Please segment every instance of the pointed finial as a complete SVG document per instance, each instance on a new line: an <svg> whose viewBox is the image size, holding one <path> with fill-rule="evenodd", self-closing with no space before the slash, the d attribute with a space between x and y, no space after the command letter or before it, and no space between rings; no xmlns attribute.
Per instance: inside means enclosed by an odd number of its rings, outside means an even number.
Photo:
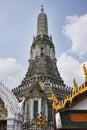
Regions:
<svg viewBox="0 0 87 130"><path fill-rule="evenodd" d="M85 64L83 64L83 66L84 74L87 75L87 70L85 66Z"/></svg>
<svg viewBox="0 0 87 130"><path fill-rule="evenodd" d="M41 5L41 12L44 12L43 5Z"/></svg>
<svg viewBox="0 0 87 130"><path fill-rule="evenodd" d="M40 35L41 33L47 35L48 35L48 27L47 16L45 12L44 14L43 4L41 7L41 11L38 16L37 23L37 35Z"/></svg>
<svg viewBox="0 0 87 130"><path fill-rule="evenodd" d="M87 68L86 68L84 63L83 67L85 78L85 82L87 82Z"/></svg>
<svg viewBox="0 0 87 130"><path fill-rule="evenodd" d="M78 88L78 86L76 82L75 77L73 81L74 85L74 90L77 90Z"/></svg>

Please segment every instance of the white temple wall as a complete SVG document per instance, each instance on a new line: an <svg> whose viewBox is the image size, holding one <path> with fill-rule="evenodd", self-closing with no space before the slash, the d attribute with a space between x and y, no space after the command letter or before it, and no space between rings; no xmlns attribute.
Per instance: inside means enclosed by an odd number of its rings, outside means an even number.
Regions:
<svg viewBox="0 0 87 130"><path fill-rule="evenodd" d="M71 108L69 109L72 110L87 110L87 98L85 98L85 99L81 101L77 104L75 105Z"/></svg>
<svg viewBox="0 0 87 130"><path fill-rule="evenodd" d="M42 112L41 111L41 99L42 98L38 99L38 113Z"/></svg>

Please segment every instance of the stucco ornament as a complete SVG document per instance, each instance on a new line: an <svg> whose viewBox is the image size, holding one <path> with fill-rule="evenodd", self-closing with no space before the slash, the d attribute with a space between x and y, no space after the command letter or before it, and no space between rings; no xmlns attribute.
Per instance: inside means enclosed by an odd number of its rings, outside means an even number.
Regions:
<svg viewBox="0 0 87 130"><path fill-rule="evenodd" d="M7 108L8 113L8 117L7 118L15 116L15 114L19 114L17 113L23 114L23 104L25 99L23 99L23 101L19 103L17 99L13 93L12 93L10 89L8 89L1 81L0 86L0 97L4 103L5 105L6 110Z"/></svg>

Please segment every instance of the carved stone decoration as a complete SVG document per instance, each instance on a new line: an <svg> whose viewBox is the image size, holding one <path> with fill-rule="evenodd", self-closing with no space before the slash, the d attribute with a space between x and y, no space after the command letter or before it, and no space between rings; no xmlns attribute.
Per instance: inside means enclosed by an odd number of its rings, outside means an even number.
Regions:
<svg viewBox="0 0 87 130"><path fill-rule="evenodd" d="M4 103L0 98L0 120L3 120L7 118L7 110L4 105Z"/></svg>

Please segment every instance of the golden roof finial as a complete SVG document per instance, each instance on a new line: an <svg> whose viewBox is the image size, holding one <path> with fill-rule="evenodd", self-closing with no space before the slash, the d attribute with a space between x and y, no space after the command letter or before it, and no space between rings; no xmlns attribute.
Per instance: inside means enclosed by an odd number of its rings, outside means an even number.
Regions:
<svg viewBox="0 0 87 130"><path fill-rule="evenodd" d="M75 77L73 81L74 85L74 90L77 90L78 88L78 86L76 82Z"/></svg>
<svg viewBox="0 0 87 130"><path fill-rule="evenodd" d="M53 110L54 108L57 112L58 107L57 103L58 105L58 100L56 96L52 90L52 96L53 104L52 102Z"/></svg>
<svg viewBox="0 0 87 130"><path fill-rule="evenodd" d="M53 102L58 103L58 100L56 96L52 90L52 98Z"/></svg>
<svg viewBox="0 0 87 130"><path fill-rule="evenodd" d="M85 82L87 82L87 68L86 68L84 63L83 67L85 78Z"/></svg>

